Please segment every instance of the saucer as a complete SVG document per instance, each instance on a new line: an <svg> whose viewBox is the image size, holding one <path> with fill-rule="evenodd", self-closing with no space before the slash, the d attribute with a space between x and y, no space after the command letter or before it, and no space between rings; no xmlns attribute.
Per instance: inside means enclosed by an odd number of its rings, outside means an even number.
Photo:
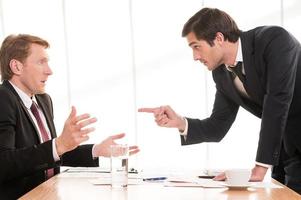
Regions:
<svg viewBox="0 0 301 200"><path fill-rule="evenodd" d="M248 183L240 185L234 185L224 182L220 183L220 184L229 188L229 189L233 189L238 190L247 189L247 188L252 186L252 184L250 183Z"/></svg>

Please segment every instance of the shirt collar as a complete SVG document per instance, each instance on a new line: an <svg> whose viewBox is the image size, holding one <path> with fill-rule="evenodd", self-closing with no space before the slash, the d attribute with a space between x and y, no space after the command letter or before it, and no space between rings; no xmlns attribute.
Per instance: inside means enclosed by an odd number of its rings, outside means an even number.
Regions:
<svg viewBox="0 0 301 200"><path fill-rule="evenodd" d="M243 62L242 51L241 43L241 39L239 37L238 42L238 48L236 57L235 61L235 65L237 62Z"/></svg>
<svg viewBox="0 0 301 200"><path fill-rule="evenodd" d="M9 82L13 87L21 99L27 109L31 109L30 108L32 104L32 101L35 101L36 102L35 96L31 97L33 98L30 97L24 92L10 81Z"/></svg>
<svg viewBox="0 0 301 200"><path fill-rule="evenodd" d="M241 43L241 39L239 37L238 40L238 46L237 53L235 59L234 66L239 62L243 62L242 51ZM229 68L230 66L225 64L227 70L230 71L232 70Z"/></svg>

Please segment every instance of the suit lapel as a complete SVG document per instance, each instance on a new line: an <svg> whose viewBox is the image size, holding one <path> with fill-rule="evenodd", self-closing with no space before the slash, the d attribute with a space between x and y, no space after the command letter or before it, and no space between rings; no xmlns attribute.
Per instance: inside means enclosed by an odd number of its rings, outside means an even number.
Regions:
<svg viewBox="0 0 301 200"><path fill-rule="evenodd" d="M218 89L231 99L235 101L238 105L243 105L243 102L236 88L232 79L231 73L228 71L224 65L222 65L215 70L214 74L214 78L216 81L217 85L217 89Z"/></svg>
<svg viewBox="0 0 301 200"><path fill-rule="evenodd" d="M214 71L214 75L213 75L217 85L217 89L234 101L234 102L248 110L252 113L257 116L260 116L261 110L259 106L255 103L251 101L248 99L241 97L239 93L234 84L232 77L230 73L226 68L225 66L220 66Z"/></svg>
<svg viewBox="0 0 301 200"><path fill-rule="evenodd" d="M22 100L11 84L7 81L5 81L7 80L3 81L3 86L4 86L14 94L18 100L23 110L26 114L27 119L31 122L31 124L35 130L35 135L38 141L41 143L41 138L40 138L38 130L29 112L27 108L24 104Z"/></svg>
<svg viewBox="0 0 301 200"><path fill-rule="evenodd" d="M255 60L254 52L254 48L251 42L251 37L246 34L248 33L242 33L241 36L241 40L243 59L244 67L246 75L246 81L244 86L251 99L259 105L262 105L264 94L265 93L259 76L259 70L257 70L256 66L259 66L259 63L256 63Z"/></svg>
<svg viewBox="0 0 301 200"><path fill-rule="evenodd" d="M28 110L21 99L19 99L19 101L23 110L25 111L27 117L31 123L35 130L36 136L37 136L40 143L42 143L42 141L39 135L38 129L35 124Z"/></svg>
<svg viewBox="0 0 301 200"><path fill-rule="evenodd" d="M51 137L54 138L56 137L54 123L53 124L53 119L48 107L49 107L49 106L40 95L35 95L36 98L40 108L41 108L42 111L46 119L47 124L50 132L51 133Z"/></svg>

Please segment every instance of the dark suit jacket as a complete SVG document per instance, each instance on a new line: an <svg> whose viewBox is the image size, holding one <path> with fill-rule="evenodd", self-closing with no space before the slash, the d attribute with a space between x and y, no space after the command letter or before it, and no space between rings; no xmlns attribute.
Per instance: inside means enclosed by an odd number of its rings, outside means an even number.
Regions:
<svg viewBox="0 0 301 200"><path fill-rule="evenodd" d="M54 161L52 150L52 142L51 140L41 144L39 140L37 129L34 124L27 110L22 101L12 86L8 81L4 81L0 88L0 199L16 199L36 186L46 180L45 174L45 170L51 168L55 168L55 173L59 173L59 165L76 166L98 166L98 159L93 160L92 155L92 145L84 145L80 146L74 150L64 154L58 163ZM53 111L52 102L50 96L46 94L36 95L37 101L45 116L52 138L56 138L56 133L53 118Z"/></svg>
<svg viewBox="0 0 301 200"><path fill-rule="evenodd" d="M212 72L213 78L216 84L216 95L212 113L209 118L202 120L188 118L188 133L186 141L182 136L181 140L183 145L204 142L216 142L221 140L229 130L236 117L239 106L241 106L256 116L261 118L261 127L258 145L256 161L273 165L277 165L279 158L280 150L283 143L287 153L292 154L297 150L301 151L301 50L299 42L283 28L273 26L265 26L256 28L246 32L242 32L240 36L242 47L243 61L245 70L246 80L245 88L251 99L246 99L240 96L235 87L229 73L223 64Z"/></svg>

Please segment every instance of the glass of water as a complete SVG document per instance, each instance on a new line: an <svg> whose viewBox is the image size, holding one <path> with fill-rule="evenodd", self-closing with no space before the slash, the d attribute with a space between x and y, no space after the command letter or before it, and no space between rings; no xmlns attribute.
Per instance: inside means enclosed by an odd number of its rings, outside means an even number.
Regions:
<svg viewBox="0 0 301 200"><path fill-rule="evenodd" d="M111 162L111 184L112 188L122 188L127 187L128 183L128 165L129 149L128 145L124 144L116 144L110 146L111 154L110 160Z"/></svg>

